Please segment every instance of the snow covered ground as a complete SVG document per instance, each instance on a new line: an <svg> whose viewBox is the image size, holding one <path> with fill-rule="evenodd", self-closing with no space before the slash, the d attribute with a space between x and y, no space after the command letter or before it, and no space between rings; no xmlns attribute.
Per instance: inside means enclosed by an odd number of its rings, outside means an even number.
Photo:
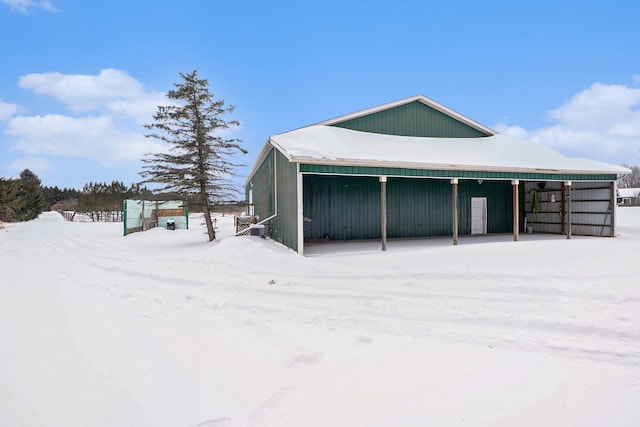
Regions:
<svg viewBox="0 0 640 427"><path fill-rule="evenodd" d="M122 237L122 224L70 223L54 212L0 231L0 426L423 426L427 425L470 426L638 426L640 420L640 208L622 208L618 210L619 238L524 236L519 243L504 237L462 239L456 248L449 239L391 241L385 254L373 246L331 245L309 247L310 257L302 257L268 240L252 237L232 237L232 218L219 218L221 240L209 244L197 219L191 222L192 230L154 230Z"/></svg>

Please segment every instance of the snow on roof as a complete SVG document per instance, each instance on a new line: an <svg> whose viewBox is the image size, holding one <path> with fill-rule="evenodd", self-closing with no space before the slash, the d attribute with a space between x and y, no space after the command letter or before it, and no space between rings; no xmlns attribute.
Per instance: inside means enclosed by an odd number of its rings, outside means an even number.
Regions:
<svg viewBox="0 0 640 427"><path fill-rule="evenodd" d="M621 197L638 197L640 194L640 188L618 188L618 196Z"/></svg>
<svg viewBox="0 0 640 427"><path fill-rule="evenodd" d="M305 163L378 167L391 167L433 169L453 169L518 172L598 174L626 174L630 172L627 168L591 160L570 158L536 142L521 140L497 134L492 136L475 138L443 138L399 136L356 131L332 126L314 125L273 136L268 141L277 148L291 161Z"/></svg>

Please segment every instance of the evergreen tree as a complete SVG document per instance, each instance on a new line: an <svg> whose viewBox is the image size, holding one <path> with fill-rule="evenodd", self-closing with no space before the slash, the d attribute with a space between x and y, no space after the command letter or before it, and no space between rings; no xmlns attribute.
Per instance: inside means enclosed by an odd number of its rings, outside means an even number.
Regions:
<svg viewBox="0 0 640 427"><path fill-rule="evenodd" d="M17 180L7 179L0 178L0 221L6 222L10 222L14 221L15 212L21 209L22 205L22 200L18 197L19 187Z"/></svg>
<svg viewBox="0 0 640 427"><path fill-rule="evenodd" d="M240 124L235 120L225 120L223 116L233 112L234 106L226 106L224 100L216 100L208 88L208 80L198 78L196 69L187 75L180 73L181 82L174 84L175 89L168 92L168 98L176 103L166 106L159 106L153 123L145 126L151 132L145 136L167 143L170 148L168 153L160 153L148 154L143 160L144 164L141 174L144 183L158 183L164 185L159 191L174 191L185 195L196 194L203 209L209 240L215 239L215 232L211 218L211 203L216 200L223 200L236 192L229 179L235 175L234 170L238 165L232 163L231 157L239 153L248 153L239 144L240 140L221 136L219 132Z"/></svg>
<svg viewBox="0 0 640 427"><path fill-rule="evenodd" d="M54 205L60 202L65 201L72 202L77 200L80 193L78 190L72 189L67 188L61 189L57 186L52 187L44 186L43 188L46 201L50 209Z"/></svg>
<svg viewBox="0 0 640 427"><path fill-rule="evenodd" d="M93 182L85 184L77 199L76 211L90 215L93 221L120 221L122 217L122 212L123 200L129 198L142 198L149 199L153 198L153 193L147 188L134 183L129 189L120 181L112 181L112 184Z"/></svg>
<svg viewBox="0 0 640 427"><path fill-rule="evenodd" d="M47 205L40 179L29 169L26 169L21 172L19 181L17 179L17 196L19 200L19 207L14 213L14 221L27 221L35 218L47 208Z"/></svg>
<svg viewBox="0 0 640 427"><path fill-rule="evenodd" d="M132 183L130 187L127 190L125 194L125 198L130 199L146 199L148 200L153 198L154 196L151 190L146 187L142 186L138 183Z"/></svg>

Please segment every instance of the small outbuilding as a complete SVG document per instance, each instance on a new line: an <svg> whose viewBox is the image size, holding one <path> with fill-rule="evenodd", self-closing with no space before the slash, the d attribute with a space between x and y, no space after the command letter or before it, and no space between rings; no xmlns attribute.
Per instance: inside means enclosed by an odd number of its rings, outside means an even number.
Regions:
<svg viewBox="0 0 640 427"><path fill-rule="evenodd" d="M640 188L619 188L617 191L617 202L618 206L640 206Z"/></svg>
<svg viewBox="0 0 640 427"><path fill-rule="evenodd" d="M188 229L189 223L189 212L185 202L177 200L161 201L135 200L127 199L123 201L123 216L124 236L135 232L146 231L156 227L163 227L171 230L180 229Z"/></svg>
<svg viewBox="0 0 640 427"><path fill-rule="evenodd" d="M379 239L385 251L387 238L411 238L437 236L451 236L455 245L459 235L483 235L493 233L512 233L517 241L520 230L571 235L615 236L616 179L630 170L619 166L589 160L568 158L540 144L504 136L422 95L419 95L269 137L245 183L248 214L267 226L267 235L303 255L305 241Z"/></svg>

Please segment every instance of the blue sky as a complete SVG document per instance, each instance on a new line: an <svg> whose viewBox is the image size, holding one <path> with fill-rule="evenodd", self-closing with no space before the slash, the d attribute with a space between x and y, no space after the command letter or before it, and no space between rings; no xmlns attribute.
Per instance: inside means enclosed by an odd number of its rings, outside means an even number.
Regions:
<svg viewBox="0 0 640 427"><path fill-rule="evenodd" d="M127 184L138 181L142 154L163 148L145 137L142 125L150 122L157 105L167 104L164 96L180 75L195 69L210 82L210 90L236 107L233 117L242 123L233 133L250 152L237 160L247 165L238 170L241 183L268 136L420 93L480 123L513 136L538 141L572 157L581 157L613 163L640 164L640 5L634 1L539 1L535 2L417 1L264 1L223 2L211 0L143 1L0 0L0 177L17 177L25 167L35 172L45 185L80 188L87 182L120 180Z"/></svg>

